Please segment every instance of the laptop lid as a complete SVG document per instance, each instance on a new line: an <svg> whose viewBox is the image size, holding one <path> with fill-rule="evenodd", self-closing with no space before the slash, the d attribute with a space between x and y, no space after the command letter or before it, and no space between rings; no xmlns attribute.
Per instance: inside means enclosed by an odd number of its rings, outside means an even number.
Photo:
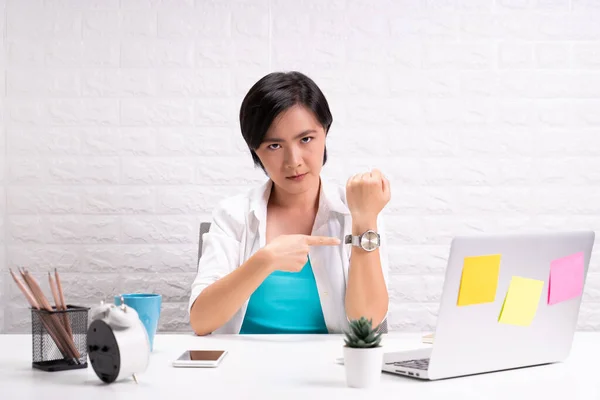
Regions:
<svg viewBox="0 0 600 400"><path fill-rule="evenodd" d="M564 360L569 354L577 322L581 301L595 237L594 231L461 236L452 240L429 368L430 380L535 365Z"/></svg>

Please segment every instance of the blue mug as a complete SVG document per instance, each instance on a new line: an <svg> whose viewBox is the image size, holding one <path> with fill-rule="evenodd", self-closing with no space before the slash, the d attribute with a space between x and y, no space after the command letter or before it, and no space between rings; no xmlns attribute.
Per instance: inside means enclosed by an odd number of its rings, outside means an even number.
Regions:
<svg viewBox="0 0 600 400"><path fill-rule="evenodd" d="M150 350L153 351L153 340L157 329L161 310L162 298L161 294L133 293L114 296L115 305L121 305L121 297L123 298L125 305L136 310L141 321L146 329L149 338Z"/></svg>

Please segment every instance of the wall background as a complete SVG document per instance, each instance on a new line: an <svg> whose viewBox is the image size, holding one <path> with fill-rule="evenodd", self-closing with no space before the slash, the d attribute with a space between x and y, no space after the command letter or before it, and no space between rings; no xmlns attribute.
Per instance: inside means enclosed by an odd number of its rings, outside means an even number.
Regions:
<svg viewBox="0 0 600 400"><path fill-rule="evenodd" d="M243 96L254 81L273 70L297 69L311 76L327 95L335 119L327 142L330 159L322 175L343 184L350 175L376 165L392 180L393 199L386 210L391 244L391 329L426 330L434 328L450 240L455 234L565 229L600 229L600 2L591 0L335 0L194 1L190 0L0 0L0 91L1 95L0 164L0 332L28 332L31 314L5 269L26 265L47 288L46 271L59 268L69 303L91 305L125 291L156 290L164 295L161 330L188 330L186 308L196 260L198 227L219 199L261 183L266 177L254 168L238 128L237 112ZM600 246L594 252L578 326L582 330L600 330Z"/></svg>

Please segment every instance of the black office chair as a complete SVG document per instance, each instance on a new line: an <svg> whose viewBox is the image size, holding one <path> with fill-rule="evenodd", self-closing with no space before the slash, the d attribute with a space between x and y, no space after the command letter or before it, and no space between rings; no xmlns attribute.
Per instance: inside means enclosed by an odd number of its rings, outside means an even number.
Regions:
<svg viewBox="0 0 600 400"><path fill-rule="evenodd" d="M203 238L203 234L208 232L210 228L211 224L210 222L203 222L200 224L199 239L198 254L197 263L196 265L198 270L199 262L202 252Z"/></svg>
<svg viewBox="0 0 600 400"><path fill-rule="evenodd" d="M196 263L197 269L198 269L200 257L201 257L202 251L203 237L202 239L203 234L208 232L210 228L211 224L210 222L203 222L200 224L199 239L198 254L197 265ZM389 333L388 332L387 320L382 323L380 327L379 332L385 333Z"/></svg>

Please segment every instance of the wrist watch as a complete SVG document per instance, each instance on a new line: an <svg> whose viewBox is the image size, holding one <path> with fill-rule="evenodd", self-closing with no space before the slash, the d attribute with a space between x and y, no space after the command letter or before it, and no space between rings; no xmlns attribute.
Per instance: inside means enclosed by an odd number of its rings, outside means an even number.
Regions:
<svg viewBox="0 0 600 400"><path fill-rule="evenodd" d="M366 251L370 252L375 250L380 247L380 235L376 232L372 230L368 230L360 235L346 235L344 243L359 247Z"/></svg>

